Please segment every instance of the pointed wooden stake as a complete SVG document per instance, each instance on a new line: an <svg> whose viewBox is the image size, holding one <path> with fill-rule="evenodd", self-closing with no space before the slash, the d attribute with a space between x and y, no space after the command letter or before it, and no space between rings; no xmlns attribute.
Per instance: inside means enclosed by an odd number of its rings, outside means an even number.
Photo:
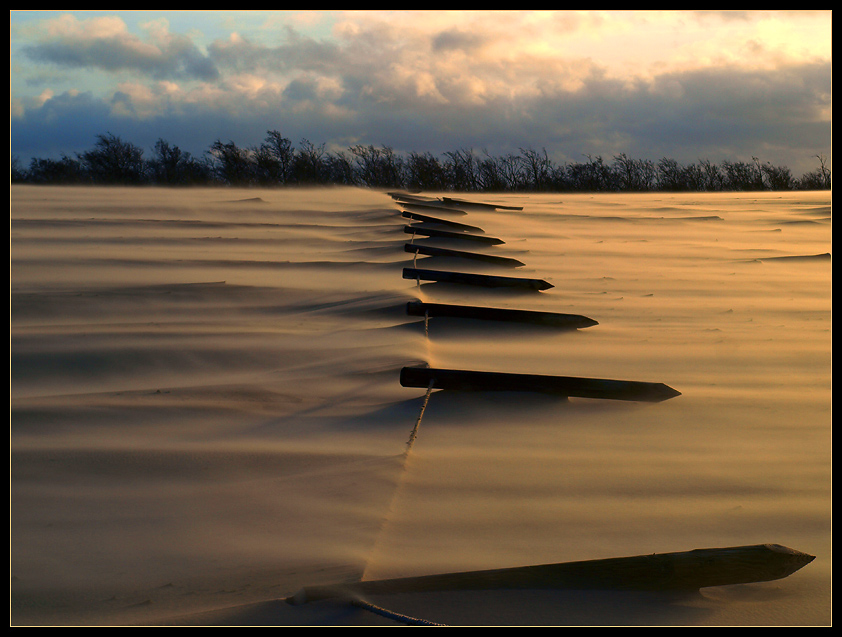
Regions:
<svg viewBox="0 0 842 637"><path fill-rule="evenodd" d="M468 207L491 209L514 210L523 210L523 206L509 206L491 203L471 201L463 199L444 196L440 198L428 197L406 193L392 191L386 193L395 200L401 202L406 202L429 205Z"/></svg>
<svg viewBox="0 0 842 637"><path fill-rule="evenodd" d="M432 256L463 258L473 260L486 262L509 267L520 267L526 264L518 260L508 257L441 248L415 244L405 244L405 251L407 252Z"/></svg>
<svg viewBox="0 0 842 637"><path fill-rule="evenodd" d="M405 211L401 214L405 218L427 223L438 224L469 232L477 232L481 233L485 232L481 228L444 219L420 214L413 212Z"/></svg>
<svg viewBox="0 0 842 637"><path fill-rule="evenodd" d="M567 329L574 329L585 328L597 325L597 321L581 315L499 308L429 303L418 301L410 301L407 305L407 314L411 316L450 317L495 321L513 322L552 326Z"/></svg>
<svg viewBox="0 0 842 637"><path fill-rule="evenodd" d="M468 207L487 208L505 210L516 210L518 211L523 210L523 206L509 206L497 204L471 201L449 197L442 197L442 201L446 204L451 205Z"/></svg>
<svg viewBox="0 0 842 637"><path fill-rule="evenodd" d="M456 283L494 288L503 287L517 287L538 290L545 290L553 287L553 285L543 280L537 279L510 277L424 269L412 268L404 268L402 277L406 279Z"/></svg>
<svg viewBox="0 0 842 637"><path fill-rule="evenodd" d="M408 234L436 238L452 239L468 241L492 245L500 245L506 243L498 238L485 235L476 235L463 232L456 232L414 225L404 226L404 232Z"/></svg>
<svg viewBox="0 0 842 637"><path fill-rule="evenodd" d="M463 209L447 205L441 201L435 202L407 201L403 200L399 202L400 206L409 210L413 210L422 212L431 211L436 211L462 216L469 214Z"/></svg>
<svg viewBox="0 0 842 637"><path fill-rule="evenodd" d="M680 552L487 570L450 573L413 577L341 583L333 585L305 587L285 601L295 604L335 597L354 598L369 594L386 594L465 590L520 589L681 591L694 591L700 588L769 581L785 578L815 560L813 556L776 544L757 545L693 550Z"/></svg>
<svg viewBox="0 0 842 637"><path fill-rule="evenodd" d="M399 378L403 387L429 388L464 391L516 391L542 393L570 397L649 402L659 402L681 395L678 391L662 383L562 376L442 369L423 367L403 367Z"/></svg>

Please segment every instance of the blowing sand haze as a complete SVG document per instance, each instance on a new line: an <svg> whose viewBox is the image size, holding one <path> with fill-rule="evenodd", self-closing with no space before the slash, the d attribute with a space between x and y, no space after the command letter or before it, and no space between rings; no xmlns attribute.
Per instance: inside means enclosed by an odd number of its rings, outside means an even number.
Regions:
<svg viewBox="0 0 842 637"><path fill-rule="evenodd" d="M534 589L438 590L370 595L367 601L405 616L447 625L829 625L831 621L831 462L832 232L830 192L452 196L456 199L493 202L506 207L473 206L453 215L454 200L412 215L390 193L348 188L254 190L11 187L10 608L12 625L395 625L402 622L333 597L296 605L285 601L306 587L689 551L711 547L782 545L816 558L783 579L709 587L693 592ZM666 386L675 392L658 401L622 400L486 387L465 391L401 384L404 368L616 380ZM506 320L434 310L452 306L563 315L565 324ZM546 286L486 285L422 276L429 271L546 282ZM451 219L463 228L419 220L418 214Z"/></svg>

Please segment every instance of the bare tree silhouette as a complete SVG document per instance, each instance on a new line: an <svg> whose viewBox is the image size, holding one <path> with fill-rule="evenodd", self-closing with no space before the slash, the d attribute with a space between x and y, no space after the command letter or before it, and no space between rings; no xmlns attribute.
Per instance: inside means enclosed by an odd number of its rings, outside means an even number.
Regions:
<svg viewBox="0 0 842 637"><path fill-rule="evenodd" d="M11 162L11 182L20 183L158 184L163 185L213 184L235 186L271 186L340 184L377 188L469 192L528 192L760 191L765 190L831 189L831 173L824 155L815 155L820 167L796 179L786 166L775 166L754 156L751 162L724 160L719 166L707 159L685 165L666 157L659 160L636 159L620 152L609 163L599 155L585 155L586 161L556 165L546 149L520 148L518 152L495 157L484 150L480 155L469 148L459 148L436 156L429 152L400 154L391 147L359 144L338 152L328 152L324 143L317 144L303 138L296 149L278 130L269 130L263 142L255 148L242 148L231 142L213 141L202 162L161 138L155 143L151 158L144 161L142 149L110 133L99 135L93 148L73 158L64 155L57 159L33 158L26 169L15 156Z"/></svg>

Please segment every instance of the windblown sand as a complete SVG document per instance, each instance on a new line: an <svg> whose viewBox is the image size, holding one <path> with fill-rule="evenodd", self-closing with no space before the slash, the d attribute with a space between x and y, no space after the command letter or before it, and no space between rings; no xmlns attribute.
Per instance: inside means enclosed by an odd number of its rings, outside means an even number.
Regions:
<svg viewBox="0 0 842 637"><path fill-rule="evenodd" d="M385 192L340 188L281 190L12 187L10 207L10 560L12 625L145 624L391 625L397 622L335 600L292 606L282 600L305 586L341 581L528 565L761 543L781 544L817 556L810 565L780 581L705 589L690 596L536 590L432 593L377 598L382 607L434 622L456 625L827 625L831 623L831 547L832 224L830 193L463 195L467 199L522 206L522 211L470 210L463 220L506 242L480 251L517 258L526 264L514 270L435 257L418 257L418 266L540 278L555 285L544 293L403 280L402 269L413 264L399 207ZM425 391L399 385L400 368L421 363L437 367L664 382L682 395L660 403L554 398L531 393L433 392L420 420ZM600 324L576 331L451 319L409 317L404 306L411 299L582 314ZM417 437L406 455L407 443L417 422Z"/></svg>

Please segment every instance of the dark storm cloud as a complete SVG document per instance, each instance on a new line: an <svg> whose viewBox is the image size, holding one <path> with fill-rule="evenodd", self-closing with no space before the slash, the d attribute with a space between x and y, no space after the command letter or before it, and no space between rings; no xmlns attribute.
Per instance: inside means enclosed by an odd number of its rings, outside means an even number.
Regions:
<svg viewBox="0 0 842 637"><path fill-rule="evenodd" d="M455 49L469 51L481 46L486 40L477 34L459 29L450 29L439 33L432 38L431 44L434 51L447 51Z"/></svg>
<svg viewBox="0 0 842 637"><path fill-rule="evenodd" d="M115 131L147 149L160 136L197 155L219 138L245 146L259 145L270 128L295 141L305 138L337 150L358 143L390 146L399 152L429 152L437 154L464 147L502 155L523 148L545 149L558 161L577 161L587 154L608 157L619 153L656 160L666 156L680 161L749 159L753 156L795 169L818 153L830 154L831 62L804 61L747 68L724 64L669 71L630 79L589 57L546 53L555 40L538 40L538 48L513 52L508 33L473 32L462 24L415 33L382 21L339 29L329 38L310 37L288 27L259 40L235 34L211 42L204 53L185 36L174 35L159 25L142 39L122 30L81 36L76 33L28 47L29 57L71 67L135 71L131 82L97 98L69 92L31 104L13 119L13 152L21 147L20 140L36 140L38 130L57 131L55 122L65 121L61 137L76 130L76 144L66 149L71 152L89 147L97 133ZM179 77L205 78L203 85L150 87L149 77L174 79ZM583 16L562 12L556 33L574 33Z"/></svg>
<svg viewBox="0 0 842 637"><path fill-rule="evenodd" d="M619 154L657 159L666 156L688 162L705 157L715 161L764 155L772 150L787 163L795 163L799 154L808 157L829 150L830 124L821 109L830 110L830 64L826 63L763 71L709 70L666 74L648 82L628 83L593 73L574 89L552 86L531 97L521 96L514 100L495 98L480 104L444 104L428 108L417 107L410 116L371 104L357 108L359 129L382 143L416 143L414 150L441 151L460 147L516 150L521 147L546 148L551 153L577 161L584 154ZM414 132L411 138L401 130L406 125Z"/></svg>
<svg viewBox="0 0 842 637"><path fill-rule="evenodd" d="M92 145L96 135L104 132L102 126L110 119L110 106L87 92L80 94L60 94L47 101L42 107L27 113L26 119L11 127L11 143L13 150L17 148L27 149L26 156L21 157L27 164L31 156L57 158L61 155L73 156L73 152Z"/></svg>
<svg viewBox="0 0 842 637"><path fill-rule="evenodd" d="M514 101L499 98L472 105L444 103L434 107L406 99L398 109L392 101L372 98L370 85L348 80L333 106L341 107L346 116L342 121L325 114L332 102L306 77L289 82L276 102L242 105L250 117L241 119L212 103L184 105L149 120L132 122L111 113L115 100L123 103L125 112L131 109L131 96L117 93L106 103L87 94L56 96L15 124L15 145L45 137L54 147L58 140L68 142L67 149L89 148L98 133L110 130L143 135L133 141L148 149L161 136L196 154L202 154L216 138L231 139L244 146L259 144L268 129L277 129L295 142L303 138L340 146L361 142L390 146L401 152L444 152L465 147L498 155L524 148L546 149L560 161L578 161L588 154L609 158L618 153L656 160L666 156L681 161L761 158L799 170L798 163L821 153L829 154L830 122L822 117L821 108L830 109L830 63L812 64L775 71L741 71L709 70L667 74L649 82L625 83L594 74L575 90L552 87L535 96ZM300 102L313 105L304 109L291 108Z"/></svg>
<svg viewBox="0 0 842 637"><path fill-rule="evenodd" d="M124 71L141 72L157 79L196 79L204 81L213 81L219 78L219 73L212 60L200 51L187 36L168 33L156 38L144 40L126 33L93 35L92 37L67 36L23 47L21 52L34 62L47 63L66 68L87 69L97 69L113 72Z"/></svg>
<svg viewBox="0 0 842 637"><path fill-rule="evenodd" d="M208 54L215 64L229 72L270 73L281 73L291 70L328 72L340 65L343 57L340 48L334 43L320 41L300 35L293 29L288 27L283 30L282 43L272 46L254 42L241 36L215 41L208 46Z"/></svg>

